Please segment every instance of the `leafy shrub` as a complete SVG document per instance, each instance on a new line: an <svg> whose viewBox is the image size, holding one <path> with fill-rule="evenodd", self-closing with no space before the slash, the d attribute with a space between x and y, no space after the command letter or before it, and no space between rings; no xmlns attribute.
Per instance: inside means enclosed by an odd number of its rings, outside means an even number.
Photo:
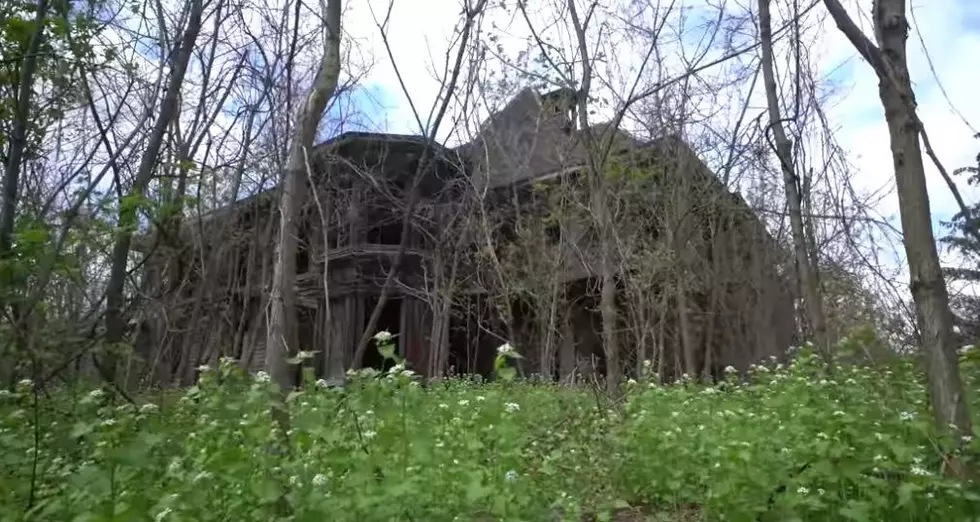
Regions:
<svg viewBox="0 0 980 522"><path fill-rule="evenodd" d="M506 380L489 384L460 379L423 385L400 363L384 374L368 371L354 375L346 389L331 389L313 382L289 396L290 424L288 438L277 432L269 410L272 385L265 374L246 375L232 360L202 372L198 385L177 395L139 406L118 403L100 389L84 393L61 390L50 397L36 395L29 381L0 398L0 520L85 521L264 521L281 519L283 499L294 521L491 520L576 520L588 512L607 519L612 511L631 505L666 516L684 509L704 520L979 520L980 496L975 485L946 478L941 471L942 442L933 437L921 375L907 362L887 370L853 366L826 370L806 348L785 365L759 365L743 376L731 372L727 381L711 387L684 381L669 386L630 381L622 404L613 404L594 391ZM968 349L962 356L965 379L976 390L978 354Z"/></svg>

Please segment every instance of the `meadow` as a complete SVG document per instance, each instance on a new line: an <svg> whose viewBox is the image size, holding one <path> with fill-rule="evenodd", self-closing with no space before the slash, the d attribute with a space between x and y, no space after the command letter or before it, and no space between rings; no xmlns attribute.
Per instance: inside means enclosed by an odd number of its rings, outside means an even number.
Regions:
<svg viewBox="0 0 980 522"><path fill-rule="evenodd" d="M942 451L953 444L934 435L923 378L910 361L900 361L885 368L840 364L830 370L805 347L783 364L769 362L710 386L685 380L672 384L629 381L622 398L612 401L596 390L504 379L489 383L460 379L422 385L411 371L398 364L388 372L361 371L343 389L333 389L311 379L288 397L289 425L285 438L273 420L270 399L276 388L264 373L246 374L230 359L202 371L198 385L184 391L142 395L140 404L125 403L101 388L75 388L38 394L29 380L0 395L0 520L79 522L128 521L485 521L616 520L805 521L980 520L980 486L944 475ZM980 373L980 350L964 349L961 368L974 399ZM966 454L980 450L976 440L966 436Z"/></svg>

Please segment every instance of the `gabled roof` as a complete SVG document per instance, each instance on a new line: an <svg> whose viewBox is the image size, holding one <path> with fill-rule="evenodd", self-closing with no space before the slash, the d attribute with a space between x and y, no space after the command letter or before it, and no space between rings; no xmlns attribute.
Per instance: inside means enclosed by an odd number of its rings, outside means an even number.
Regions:
<svg viewBox="0 0 980 522"><path fill-rule="evenodd" d="M502 109L493 114L482 123L480 133L474 140L456 149L473 163L476 176L474 180L478 186L499 187L547 176L586 164L589 152L585 144L584 133L578 126L574 103L575 90L563 89L542 94L531 88L526 88L519 93ZM613 133L613 149L620 150L626 148L642 146L642 142L621 129L616 129L608 122L590 125L594 138L601 140L609 139L609 133Z"/></svg>

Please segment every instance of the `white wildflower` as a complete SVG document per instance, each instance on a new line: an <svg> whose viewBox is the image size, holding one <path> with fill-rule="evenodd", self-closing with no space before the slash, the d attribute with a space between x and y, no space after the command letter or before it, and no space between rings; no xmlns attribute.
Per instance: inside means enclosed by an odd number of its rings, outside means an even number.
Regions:
<svg viewBox="0 0 980 522"><path fill-rule="evenodd" d="M505 410L509 413L513 413L520 410L520 405L516 403L510 402L505 404Z"/></svg>
<svg viewBox="0 0 980 522"><path fill-rule="evenodd" d="M805 487L802 486L797 489L797 493L798 493L801 495L806 495L809 493L809 489Z"/></svg>
<svg viewBox="0 0 980 522"><path fill-rule="evenodd" d="M173 511L171 507L166 507L154 516L154 522L161 522L167 518Z"/></svg>
<svg viewBox="0 0 980 522"><path fill-rule="evenodd" d="M901 413L900 411L900 416L901 420L906 421L910 421L914 419L915 419L916 415L914 412L902 411Z"/></svg>
<svg viewBox="0 0 980 522"><path fill-rule="evenodd" d="M88 393L88 397L91 399L96 399L101 398L104 394L104 390L100 388L97 388Z"/></svg>
<svg viewBox="0 0 980 522"><path fill-rule="evenodd" d="M30 379L23 379L18 382L18 386L21 387L25 388L29 388L33 387L34 382Z"/></svg>
<svg viewBox="0 0 980 522"><path fill-rule="evenodd" d="M469 405L469 401L470 400L462 399L458 401L458 405L464 407Z"/></svg>
<svg viewBox="0 0 980 522"><path fill-rule="evenodd" d="M501 345L497 348L498 355L502 355L506 356L513 355L515 351L514 347L508 342Z"/></svg>
<svg viewBox="0 0 980 522"><path fill-rule="evenodd" d="M485 401L485 396L479 395L475 397L475 400L479 402Z"/></svg>
<svg viewBox="0 0 980 522"><path fill-rule="evenodd" d="M724 372L727 374L732 374L737 373L737 369L733 366L730 365L725 367Z"/></svg>
<svg viewBox="0 0 980 522"><path fill-rule="evenodd" d="M363 436L365 440L370 440L376 437L377 436L377 432L372 430L368 430L363 433Z"/></svg>
<svg viewBox="0 0 980 522"><path fill-rule="evenodd" d="M834 411L833 414L835 416L844 416L846 415L844 411L838 410L836 411Z"/></svg>
<svg viewBox="0 0 980 522"><path fill-rule="evenodd" d="M326 476L322 474L316 474L312 480L313 485L316 486L321 487L326 485L328 481Z"/></svg>
<svg viewBox="0 0 980 522"><path fill-rule="evenodd" d="M270 375L264 371L257 371L254 377L255 382L261 383L265 383L270 381L271 379Z"/></svg>
<svg viewBox="0 0 980 522"><path fill-rule="evenodd" d="M927 476L931 473L919 465L915 465L910 468L910 472L914 475L923 476Z"/></svg>
<svg viewBox="0 0 980 522"><path fill-rule="evenodd" d="M111 426L116 424L117 423L116 419L110 418L104 419L101 423L102 426Z"/></svg>
<svg viewBox="0 0 980 522"><path fill-rule="evenodd" d="M964 356L968 354L974 350L974 345L969 344L961 347L958 351L960 355Z"/></svg>
<svg viewBox="0 0 980 522"><path fill-rule="evenodd" d="M207 372L211 370L210 366L206 364L203 364L199 366L198 365L197 370L202 373L203 373Z"/></svg>
<svg viewBox="0 0 980 522"><path fill-rule="evenodd" d="M391 333L386 330L381 330L374 335L374 340L381 343L385 343L390 342L393 336Z"/></svg>
<svg viewBox="0 0 980 522"><path fill-rule="evenodd" d="M508 482L512 482L517 480L519 476L517 472L513 470L510 470L505 473L505 478Z"/></svg>
<svg viewBox="0 0 980 522"><path fill-rule="evenodd" d="M158 406L156 404L150 403L145 403L147 404L143 404L140 408L140 412L143 413L150 413L154 412L158 410Z"/></svg>
<svg viewBox="0 0 980 522"><path fill-rule="evenodd" d="M326 380L321 378L316 381L316 386L322 389L328 388L328 384Z"/></svg>

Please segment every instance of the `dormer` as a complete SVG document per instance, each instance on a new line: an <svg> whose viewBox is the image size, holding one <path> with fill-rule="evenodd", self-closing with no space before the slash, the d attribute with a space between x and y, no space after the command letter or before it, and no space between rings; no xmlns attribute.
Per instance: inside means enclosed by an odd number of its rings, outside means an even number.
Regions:
<svg viewBox="0 0 980 522"><path fill-rule="evenodd" d="M570 134L577 126L577 91L569 88L562 88L540 95L542 111L543 115L556 118L560 127L566 134Z"/></svg>

